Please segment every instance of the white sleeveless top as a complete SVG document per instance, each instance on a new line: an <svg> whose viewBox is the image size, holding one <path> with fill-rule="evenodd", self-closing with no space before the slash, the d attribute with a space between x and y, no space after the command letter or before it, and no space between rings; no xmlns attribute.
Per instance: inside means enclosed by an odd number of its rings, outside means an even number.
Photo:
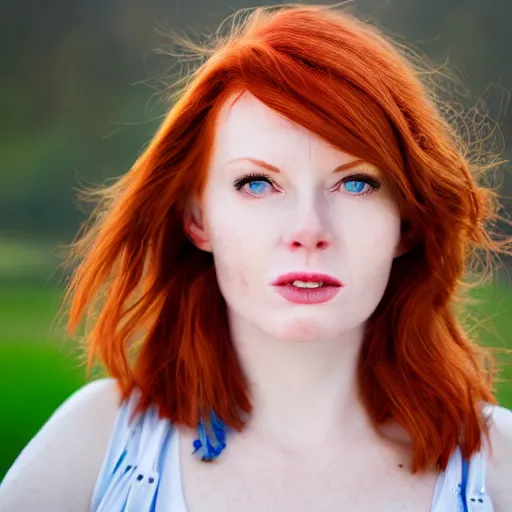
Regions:
<svg viewBox="0 0 512 512"><path fill-rule="evenodd" d="M178 429L166 419L161 419L155 406L150 407L145 413L138 415L130 425L129 420L137 403L138 396L135 392L119 408L107 451L93 492L90 512L187 512L181 485ZM485 488L485 459L482 453L477 453L467 462L462 459L461 453L458 448L453 453L444 472L440 473L435 487L431 512L493 512L493 507Z"/></svg>

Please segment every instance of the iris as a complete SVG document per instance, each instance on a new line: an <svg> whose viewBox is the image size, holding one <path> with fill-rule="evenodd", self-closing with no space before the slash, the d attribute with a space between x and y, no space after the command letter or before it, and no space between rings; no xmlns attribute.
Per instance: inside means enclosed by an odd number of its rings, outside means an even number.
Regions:
<svg viewBox="0 0 512 512"><path fill-rule="evenodd" d="M268 182L255 180L247 184L248 190L251 194L258 195L259 195L265 192L265 190L266 186L270 186Z"/></svg>
<svg viewBox="0 0 512 512"><path fill-rule="evenodd" d="M343 184L346 190L351 193L361 193L363 190L366 183L362 181L354 180L351 180L347 181Z"/></svg>

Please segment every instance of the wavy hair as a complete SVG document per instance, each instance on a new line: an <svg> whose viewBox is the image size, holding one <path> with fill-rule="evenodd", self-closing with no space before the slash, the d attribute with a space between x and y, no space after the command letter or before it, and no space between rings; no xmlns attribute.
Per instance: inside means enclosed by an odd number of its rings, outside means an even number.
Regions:
<svg viewBox="0 0 512 512"><path fill-rule="evenodd" d="M510 253L510 239L494 237L489 230L498 217L495 191L478 183L477 173L483 166L473 165L463 150L459 136L443 115L411 60L381 30L343 10L320 6L284 6L253 9L235 17L226 34L216 33L208 47L197 48L203 59L194 71L188 75L164 121L130 170L113 184L84 192L83 196L98 203L72 244L68 261L74 266L63 300L70 301L67 324L68 334L74 335L84 316L88 321L85 338L89 369L98 360L117 381L123 400L137 387L142 391L138 412L155 403L169 420L194 427L212 409L230 428L243 429L242 416L251 410L249 390L230 338L225 303L217 284L212 255L196 248L184 233L183 219L189 199L202 193L215 134L215 123L220 107L230 97L248 91L271 108L343 150L374 165L387 174L401 209L404 235L410 240L410 251L394 261L385 295L368 322L357 372L361 397L376 428L390 417L397 421L413 439L412 469L417 472L433 466L444 470L451 452L458 444L466 458L479 449L490 428L482 412L482 402L495 403L488 354L469 338L454 308L469 286L468 271L478 253L487 262L493 253Z"/></svg>

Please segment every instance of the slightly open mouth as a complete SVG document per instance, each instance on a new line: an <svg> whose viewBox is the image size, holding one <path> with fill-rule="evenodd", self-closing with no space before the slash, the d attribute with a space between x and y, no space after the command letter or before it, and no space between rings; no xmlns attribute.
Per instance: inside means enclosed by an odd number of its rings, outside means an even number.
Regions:
<svg viewBox="0 0 512 512"><path fill-rule="evenodd" d="M297 288L312 289L319 288L326 285L322 282L313 282L296 280L292 282L287 284Z"/></svg>
<svg viewBox="0 0 512 512"><path fill-rule="evenodd" d="M278 277L272 284L275 286L284 286L288 285L300 288L317 288L325 286L334 286L339 287L343 286L339 280L332 276L326 274L302 272L292 272Z"/></svg>
<svg viewBox="0 0 512 512"><path fill-rule="evenodd" d="M276 290L283 298L292 303L297 304L318 304L332 300L342 288L342 284L336 279L330 276L318 274L288 274L280 278L273 283Z"/></svg>
<svg viewBox="0 0 512 512"><path fill-rule="evenodd" d="M342 288L341 284L333 284L322 281L302 281L296 278L294 281L284 282L274 285L277 293L286 300L295 304L320 304L323 302L327 302L334 298Z"/></svg>

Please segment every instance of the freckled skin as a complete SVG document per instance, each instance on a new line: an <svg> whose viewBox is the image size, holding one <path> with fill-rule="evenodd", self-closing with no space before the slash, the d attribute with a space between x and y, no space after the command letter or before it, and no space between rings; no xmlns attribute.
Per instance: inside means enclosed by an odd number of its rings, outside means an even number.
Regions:
<svg viewBox="0 0 512 512"><path fill-rule="evenodd" d="M237 102L227 102L221 111L217 124L216 141L201 207L204 232L214 256L219 285L227 303L230 317L263 331L268 335L292 341L305 341L335 338L363 323L375 309L385 290L392 262L397 253L400 237L400 217L398 205L383 182L381 172L367 164L335 175L333 171L336 167L353 160L353 156L332 147L313 133L279 115L246 92ZM284 300L270 284L278 276L293 271L320 272L334 276L345 285L333 300L320 305L297 305ZM278 168L280 173L272 176L279 192L265 184L264 193L255 198L247 194L248 187L236 191L233 182L246 174L263 171L251 162L239 159L247 157L262 160ZM369 173L383 183L379 189L367 195L356 195L343 188L333 191L333 187L345 176L358 172Z"/></svg>

